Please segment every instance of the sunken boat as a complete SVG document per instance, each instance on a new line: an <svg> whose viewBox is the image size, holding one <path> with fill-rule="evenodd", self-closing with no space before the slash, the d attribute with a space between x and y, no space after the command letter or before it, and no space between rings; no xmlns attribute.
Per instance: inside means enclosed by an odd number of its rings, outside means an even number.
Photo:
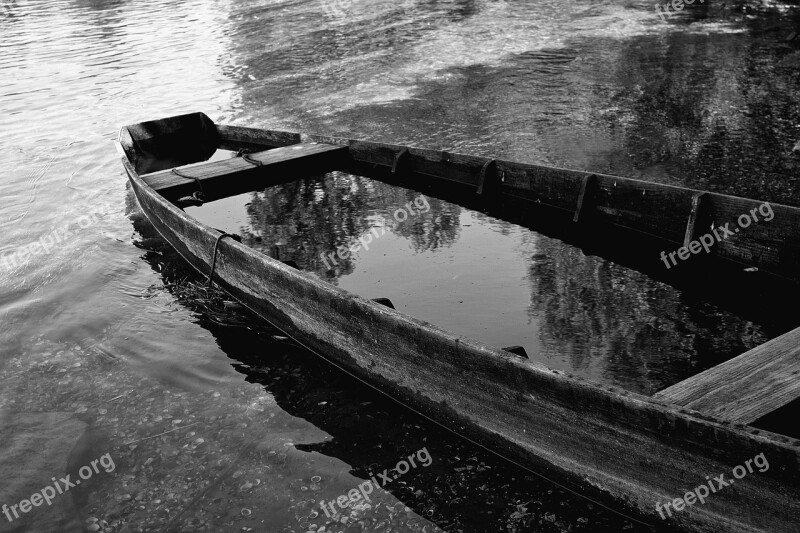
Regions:
<svg viewBox="0 0 800 533"><path fill-rule="evenodd" d="M665 270L656 251L676 249L689 257L705 233L722 231L722 223L758 209L762 201L614 176L375 142L216 124L203 113L194 113L122 127L118 144L133 193L147 219L184 260L244 306L338 368L418 412L526 468L559 476L567 484L635 512L647 522L692 531L795 532L800 522L800 440L787 433L754 427L754 422L783 411L794 417L800 390L800 327L649 397L547 368L516 347L490 346L397 311L386 299L371 300L345 291L296 266L268 256L189 216L183 208L294 180L339 171L397 184L547 232L626 265L667 278L668 283L693 283L701 291L716 283L722 293L797 288L800 274L800 208L770 203L774 219L720 240L684 265ZM211 158L219 149L234 152L225 159Z"/></svg>

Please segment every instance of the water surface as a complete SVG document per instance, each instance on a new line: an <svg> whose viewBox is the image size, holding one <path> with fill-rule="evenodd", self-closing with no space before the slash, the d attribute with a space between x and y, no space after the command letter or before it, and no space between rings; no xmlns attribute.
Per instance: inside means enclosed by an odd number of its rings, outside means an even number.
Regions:
<svg viewBox="0 0 800 533"><path fill-rule="evenodd" d="M369 505L347 511L366 530L561 531L622 530L630 521L492 457L359 388L204 289L142 221L111 142L121 124L202 110L218 122L348 136L632 176L799 205L796 176L798 40L787 40L797 23L797 10L777 2L706 2L662 23L649 2L571 0L538 2L469 0L388 2L248 1L5 0L0 5L0 236L0 408L4 420L0 456L4 479L0 504L17 502L60 476L110 452L117 468L99 474L52 506L31 511L32 530L96 528L111 531L164 530L301 531L323 523L311 500L333 499L424 446L432 453L433 465L411 471ZM775 336L787 327L743 317L655 283L645 277L513 225L432 200L432 213L449 217L435 241L410 229L390 233L331 281L391 298L403 309L457 330L466 327L463 317L480 308L484 278L510 306L489 305L469 331L493 343L524 344L554 366L585 369L587 375L647 392ZM418 279L377 280L384 252L395 259L423 255ZM395 200L361 193L350 219L362 222ZM41 448L41 463L26 460L20 449ZM0 518L0 529L24 528ZM506 277L491 276L500 262ZM24 248L33 254L8 261Z"/></svg>

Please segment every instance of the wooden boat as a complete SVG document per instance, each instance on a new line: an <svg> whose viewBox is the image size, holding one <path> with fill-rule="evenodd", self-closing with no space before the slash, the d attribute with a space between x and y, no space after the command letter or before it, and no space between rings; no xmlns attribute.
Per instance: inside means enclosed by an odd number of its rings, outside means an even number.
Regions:
<svg viewBox="0 0 800 533"><path fill-rule="evenodd" d="M214 124L206 115L196 113L122 127L118 144L130 182L141 209L162 236L199 272L208 276L241 303L335 365L437 421L521 464L541 472L558 473L564 482L634 510L652 525L676 526L689 531L796 531L800 520L800 440L749 425L764 415L796 406L800 390L799 328L740 356L649 397L558 372L506 350L461 337L376 302L346 292L311 275L258 252L188 216L175 202L202 190L207 202L280 182L339 170L395 183L498 213L502 218L547 224L569 239L585 234L615 242L620 233L653 250L671 250L689 243L713 225L731 221L763 204L758 201L623 178L372 142ZM800 209L772 203L775 219L718 243L699 265L740 273L745 268L789 287L800 279ZM712 490L704 503L681 504L676 501L703 484ZM241 152L239 157L207 162L218 148ZM758 456L770 466L738 476ZM727 487L712 484L722 474Z"/></svg>

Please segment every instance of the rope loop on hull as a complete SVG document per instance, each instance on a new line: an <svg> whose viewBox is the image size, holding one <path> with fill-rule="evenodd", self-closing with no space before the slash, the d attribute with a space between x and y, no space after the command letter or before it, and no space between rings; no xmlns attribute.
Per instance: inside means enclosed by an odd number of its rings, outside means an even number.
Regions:
<svg viewBox="0 0 800 533"><path fill-rule="evenodd" d="M228 237L235 240L235 241L240 242L239 236L226 233L222 233L216 240L215 242L211 265L210 273L208 279L207 288L213 288L213 281L218 253L219 244L223 238Z"/></svg>
<svg viewBox="0 0 800 533"><path fill-rule="evenodd" d="M198 177L185 174L180 171L176 168L171 168L171 172L176 175L183 178L193 180L197 185L201 194L204 194L201 181Z"/></svg>

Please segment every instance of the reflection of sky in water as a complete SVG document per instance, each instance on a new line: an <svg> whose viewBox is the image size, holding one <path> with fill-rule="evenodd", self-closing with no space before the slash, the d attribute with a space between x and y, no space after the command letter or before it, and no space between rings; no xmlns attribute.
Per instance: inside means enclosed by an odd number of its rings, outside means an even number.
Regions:
<svg viewBox="0 0 800 533"><path fill-rule="evenodd" d="M799 164L791 152L800 115L794 95L795 80L784 59L797 53L797 43L784 41L792 31L779 7L767 6L761 16L719 3L696 4L665 24L657 18L651 2L461 2L424 4L388 12L359 9L360 2L350 3L352 15L295 37L296 55L287 55L285 46L266 51L237 42L235 60L252 71L268 67L255 83L243 81L243 122L268 127L278 126L484 154L631 176L796 204L793 176ZM259 114L249 113L248 107L260 108Z"/></svg>

